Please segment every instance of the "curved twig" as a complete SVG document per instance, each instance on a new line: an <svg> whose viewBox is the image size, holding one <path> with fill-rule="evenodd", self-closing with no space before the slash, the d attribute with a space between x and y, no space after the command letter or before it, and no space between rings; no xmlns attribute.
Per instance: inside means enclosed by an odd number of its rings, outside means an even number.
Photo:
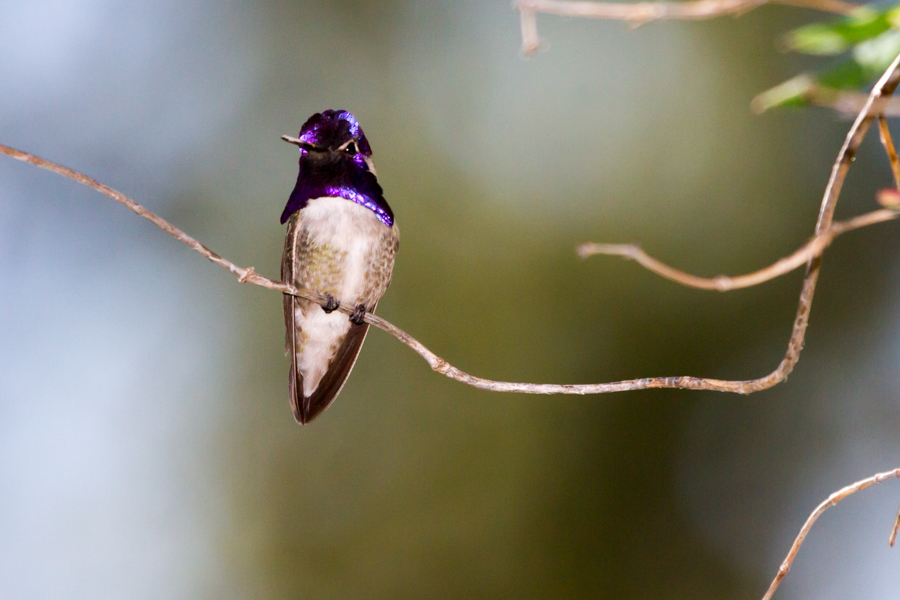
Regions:
<svg viewBox="0 0 900 600"><path fill-rule="evenodd" d="M584 243L577 248L578 255L584 258L599 254L618 256L633 260L645 268L656 274L685 286L700 289L724 292L754 286L786 274L802 266L812 259L819 257L838 235L859 228L896 219L900 214L897 210L881 209L841 222L837 222L820 235L813 238L790 256L783 258L769 266L755 272L739 276L730 277L722 275L712 278L706 278L693 275L667 265L649 255L636 244L616 244Z"/></svg>
<svg viewBox="0 0 900 600"><path fill-rule="evenodd" d="M739 15L767 4L781 4L845 15L849 15L859 8L857 5L839 0L689 0L677 2L640 2L632 3L550 0L515 0L514 5L520 14L520 19L523 51L528 54L540 48L536 24L536 13L542 13L574 17L619 20L638 26L656 20L705 20L722 16Z"/></svg>
<svg viewBox="0 0 900 600"><path fill-rule="evenodd" d="M866 488L893 478L900 478L900 467L891 471L880 473L845 487L833 493L815 509L805 522L762 600L770 600L783 579L790 570L793 562L800 548L815 522L825 511L847 497ZM891 536L893 540L896 530L896 524ZM900 515L898 515L898 523L900 523Z"/></svg>
<svg viewBox="0 0 900 600"><path fill-rule="evenodd" d="M580 385L519 383L494 381L474 376L457 369L435 354L409 334L385 320L367 312L364 318L366 322L392 335L422 356L433 370L471 386L494 391L540 394L596 394L650 388L670 388L689 387L693 389L736 391L732 382L686 377L649 378L608 383ZM299 288L258 275L253 267L243 268L222 257L183 231L120 192L81 173L35 155L0 144L0 153L50 171L87 186L126 206L129 210L146 219L173 237L237 277L239 282L252 284L309 300L324 306L327 302L326 295L304 288ZM349 315L353 313L353 307L343 303L337 310Z"/></svg>
<svg viewBox="0 0 900 600"><path fill-rule="evenodd" d="M471 386L492 391L540 394L595 394L654 388L672 388L720 391L747 394L769 388L783 381L795 366L802 348L811 304L821 261L820 256L814 256L809 262L787 351L784 358L775 370L767 376L755 380L733 381L683 376L675 377L654 377L607 383L577 385L500 382L473 376L452 366L405 332L377 316L365 314L366 322L393 335L424 358L433 370ZM245 282L301 297L325 305L326 297L314 291L290 286L256 274L252 268L242 268L221 257L190 236L119 192L80 173L27 153L0 144L0 153L48 170L81 183L119 202ZM877 98L891 96L900 80L900 56L897 57L874 87L866 104L851 128L835 162L823 200L815 232L820 237L832 227L833 211L848 169L859 145L875 116L870 114L872 104ZM350 307L342 305L340 311L350 315Z"/></svg>

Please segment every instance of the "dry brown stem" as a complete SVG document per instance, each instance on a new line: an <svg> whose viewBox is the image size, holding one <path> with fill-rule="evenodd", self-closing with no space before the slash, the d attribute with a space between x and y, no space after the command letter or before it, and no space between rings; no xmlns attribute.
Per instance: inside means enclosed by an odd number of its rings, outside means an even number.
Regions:
<svg viewBox="0 0 900 600"><path fill-rule="evenodd" d="M536 13L542 13L564 16L625 21L635 26L657 20L702 20L731 15L739 15L767 4L780 4L807 8L844 15L850 15L859 6L840 0L690 0L678 2L641 2L631 3L553 0L515 0L514 7L519 10L523 52L531 53L539 49L540 43L537 32Z"/></svg>
<svg viewBox="0 0 900 600"><path fill-rule="evenodd" d="M821 262L820 255L814 255L809 261L800 296L798 309L785 357L773 372L759 379L744 381L732 381L684 376L643 378L609 383L575 385L518 383L494 381L470 375L452 366L405 332L379 317L369 314L365 316L366 322L393 335L424 358L433 370L471 386L492 391L540 394L594 394L656 388L671 388L718 391L746 394L772 387L785 379L796 363L802 348L814 291ZM241 281L301 297L323 305L327 302L324 296L312 290L295 288L256 274L252 268L242 268L216 254L196 240L119 192L84 175L31 154L0 145L0 153L48 170L81 183L119 202L234 275ZM833 214L840 190L857 149L874 118L870 111L874 102L893 93L900 79L899 56L875 85L865 105L852 126L834 164L829 182L824 195L815 232L816 238L820 238L832 229ZM339 311L351 314L349 306L342 305Z"/></svg>
<svg viewBox="0 0 900 600"><path fill-rule="evenodd" d="M612 244L586 243L579 246L576 252L583 258L598 254L619 256L633 260L647 269L665 278L685 286L707 290L716 290L722 292L754 286L786 274L798 268L814 258L818 258L838 235L859 228L895 219L900 215L900 211L889 209L880 209L846 221L833 223L830 228L820 235L814 237L802 247L789 256L781 259L773 264L758 271L745 275L730 277L722 275L712 278L699 277L671 267L652 257L635 244Z"/></svg>
<svg viewBox="0 0 900 600"><path fill-rule="evenodd" d="M889 546L893 548L897 538L898 532L900 529L900 510L899 510L893 526L891 533L889 537Z"/></svg>
<svg viewBox="0 0 900 600"><path fill-rule="evenodd" d="M847 497L873 485L895 478L900 478L900 467L893 470L877 474L841 489L833 493L815 509L804 524L791 547L786 557L762 600L770 600L783 579L787 575L800 548L816 520L828 509ZM895 525L891 538L893 540L897 525ZM900 516L899 514L897 523L900 523Z"/></svg>
<svg viewBox="0 0 900 600"><path fill-rule="evenodd" d="M879 125L880 139L884 147L890 163L894 177L895 187L900 190L900 162L890 132L887 120L884 114L878 116Z"/></svg>

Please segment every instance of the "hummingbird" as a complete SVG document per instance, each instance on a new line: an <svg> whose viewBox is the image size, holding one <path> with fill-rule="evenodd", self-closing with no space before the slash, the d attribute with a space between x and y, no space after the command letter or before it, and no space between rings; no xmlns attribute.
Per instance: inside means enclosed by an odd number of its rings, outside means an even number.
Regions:
<svg viewBox="0 0 900 600"><path fill-rule="evenodd" d="M293 414L299 425L309 423L329 406L340 392L355 363L368 330L364 315L373 312L390 283L395 255L399 246L399 231L392 211L377 180L370 145L357 120L349 111L326 110L310 117L303 125L297 138L282 136L284 140L299 147L299 176L281 217L281 223L287 225L281 272L284 283L319 291L328 298L325 306L286 294L283 298L286 332L285 353L290 356L289 391ZM343 304L353 306L352 316L334 311Z"/></svg>

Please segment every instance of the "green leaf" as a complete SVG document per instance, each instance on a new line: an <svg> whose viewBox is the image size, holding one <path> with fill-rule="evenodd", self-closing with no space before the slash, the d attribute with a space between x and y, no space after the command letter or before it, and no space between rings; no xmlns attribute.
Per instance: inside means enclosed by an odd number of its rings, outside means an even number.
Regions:
<svg viewBox="0 0 900 600"><path fill-rule="evenodd" d="M806 99L808 93L816 84L814 80L806 75L800 75L782 83L756 96L751 103L751 109L758 114L777 107L798 106L805 106L809 104Z"/></svg>
<svg viewBox="0 0 900 600"><path fill-rule="evenodd" d="M853 51L853 59L859 64L872 71L883 72L900 52L900 31L892 29L873 39L858 44Z"/></svg>
<svg viewBox="0 0 900 600"><path fill-rule="evenodd" d="M815 75L801 75L776 86L760 94L753 100L752 107L757 113L777 107L792 106L831 105L848 99L847 90L859 91L867 87L885 71L890 64L900 53L900 3L875 9L865 6L859 8L850 16L830 22L801 27L788 34L785 41L789 49L809 54L826 55L848 54L847 59Z"/></svg>
<svg viewBox="0 0 900 600"><path fill-rule="evenodd" d="M900 31L891 30L872 40L859 44L853 51L851 59L821 73L818 77L818 81L824 86L840 89L860 89L868 85L883 73L900 52Z"/></svg>
<svg viewBox="0 0 900 600"><path fill-rule="evenodd" d="M893 28L900 20L900 6L875 10L868 7L861 7L851 16L827 23L821 23L801 27L787 34L785 44L788 50L809 54L824 55L834 55L843 53L858 44L874 38Z"/></svg>

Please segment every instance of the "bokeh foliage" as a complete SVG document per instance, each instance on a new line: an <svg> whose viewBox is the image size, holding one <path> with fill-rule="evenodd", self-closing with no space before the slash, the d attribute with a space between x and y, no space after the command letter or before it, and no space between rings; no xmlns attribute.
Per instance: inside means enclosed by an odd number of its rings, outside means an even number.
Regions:
<svg viewBox="0 0 900 600"><path fill-rule="evenodd" d="M795 77L761 94L756 103L756 107L761 110L782 106L807 106L815 104L810 97L810 91L815 88L818 94L826 94L833 90L861 91L883 73L900 51L900 5L881 6L874 4L860 6L852 15L796 28L783 36L782 43L785 50L823 57L835 57L830 63L817 71Z"/></svg>

